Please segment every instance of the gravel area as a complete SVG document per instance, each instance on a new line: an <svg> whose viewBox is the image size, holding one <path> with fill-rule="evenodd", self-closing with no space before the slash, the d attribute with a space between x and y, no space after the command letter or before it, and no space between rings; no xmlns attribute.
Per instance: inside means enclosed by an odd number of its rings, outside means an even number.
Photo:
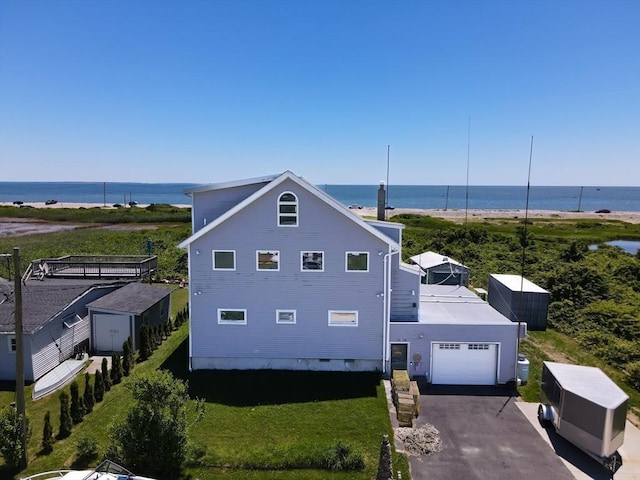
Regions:
<svg viewBox="0 0 640 480"><path fill-rule="evenodd" d="M395 435L398 440L402 442L405 450L408 454L416 456L421 456L439 452L442 450L442 444L439 432L432 424L425 424L418 428L400 427L395 430Z"/></svg>

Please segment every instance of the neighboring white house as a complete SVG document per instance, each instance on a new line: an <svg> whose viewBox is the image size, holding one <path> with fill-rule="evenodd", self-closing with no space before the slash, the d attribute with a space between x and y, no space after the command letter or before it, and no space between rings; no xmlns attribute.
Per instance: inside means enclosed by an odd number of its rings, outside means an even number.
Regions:
<svg viewBox="0 0 640 480"><path fill-rule="evenodd" d="M76 353L90 350L89 335L90 328L87 313L87 304L121 287L123 283L96 283L96 281L47 279L43 282L29 281L22 290L23 307L22 311L23 325L24 369L26 381L33 382ZM15 380L16 368L15 309L12 283L1 279L0 284L0 380Z"/></svg>
<svg viewBox="0 0 640 480"><path fill-rule="evenodd" d="M517 327L482 301L469 298L467 289L464 300L454 303L446 292L441 300L432 300L436 294L421 290L421 269L401 261L402 224L361 218L308 181L288 171L282 174L245 180L199 186L186 191L192 198L192 218L193 234L179 246L188 250L189 263L190 313L189 359L191 369L270 369L390 372L391 368L407 368L413 376L421 375L442 383L504 383L515 379ZM491 374L484 371L475 376L461 372L445 373L441 366L453 360L460 365L477 363L475 354L484 355L486 368L494 368ZM469 352L464 356L445 357L442 351L456 344L465 345Z"/></svg>

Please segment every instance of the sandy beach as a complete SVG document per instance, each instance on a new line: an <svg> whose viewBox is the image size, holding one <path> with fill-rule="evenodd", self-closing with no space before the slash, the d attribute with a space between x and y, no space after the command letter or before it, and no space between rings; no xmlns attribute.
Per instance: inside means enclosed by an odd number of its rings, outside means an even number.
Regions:
<svg viewBox="0 0 640 480"><path fill-rule="evenodd" d="M525 219L525 213L529 219L590 219L617 220L640 225L640 212L617 212L605 213L546 210L530 210L526 213L524 209L514 210L501 210L489 209L485 210L473 209L466 211L462 209L426 209L396 208L387 212L387 219L391 220L394 215L409 213L446 219L456 222L464 222L465 216L469 220L500 219L500 218ZM63 203L59 202L53 205L47 205L43 202L30 202L23 205L29 207L50 209L55 208L96 208L115 209L112 205L105 206L101 204L81 203ZM351 209L352 212L364 217L376 217L376 207L365 207L361 209ZM184 208L191 207L187 203L173 206ZM15 206L9 202L0 202L1 206ZM135 208L145 208L147 204L140 204Z"/></svg>

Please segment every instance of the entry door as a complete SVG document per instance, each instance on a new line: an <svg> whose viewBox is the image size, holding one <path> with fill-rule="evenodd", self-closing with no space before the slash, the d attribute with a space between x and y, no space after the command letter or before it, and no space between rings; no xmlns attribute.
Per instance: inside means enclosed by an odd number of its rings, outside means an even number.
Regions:
<svg viewBox="0 0 640 480"><path fill-rule="evenodd" d="M408 356L408 344L404 343L391 343L391 371L396 370L407 370L408 362L407 360Z"/></svg>

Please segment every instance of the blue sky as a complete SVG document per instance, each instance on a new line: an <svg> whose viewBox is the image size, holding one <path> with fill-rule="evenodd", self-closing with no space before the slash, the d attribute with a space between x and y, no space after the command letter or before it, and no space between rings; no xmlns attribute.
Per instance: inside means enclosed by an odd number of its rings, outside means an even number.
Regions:
<svg viewBox="0 0 640 480"><path fill-rule="evenodd" d="M374 184L386 178L387 148L390 144L391 184L466 184L468 156L470 185L519 185L527 182L530 142L533 135L532 185L640 185L640 0L355 1L275 0L206 1L136 0L128 1L0 0L0 181L83 181L218 182L291 170L317 184Z"/></svg>

